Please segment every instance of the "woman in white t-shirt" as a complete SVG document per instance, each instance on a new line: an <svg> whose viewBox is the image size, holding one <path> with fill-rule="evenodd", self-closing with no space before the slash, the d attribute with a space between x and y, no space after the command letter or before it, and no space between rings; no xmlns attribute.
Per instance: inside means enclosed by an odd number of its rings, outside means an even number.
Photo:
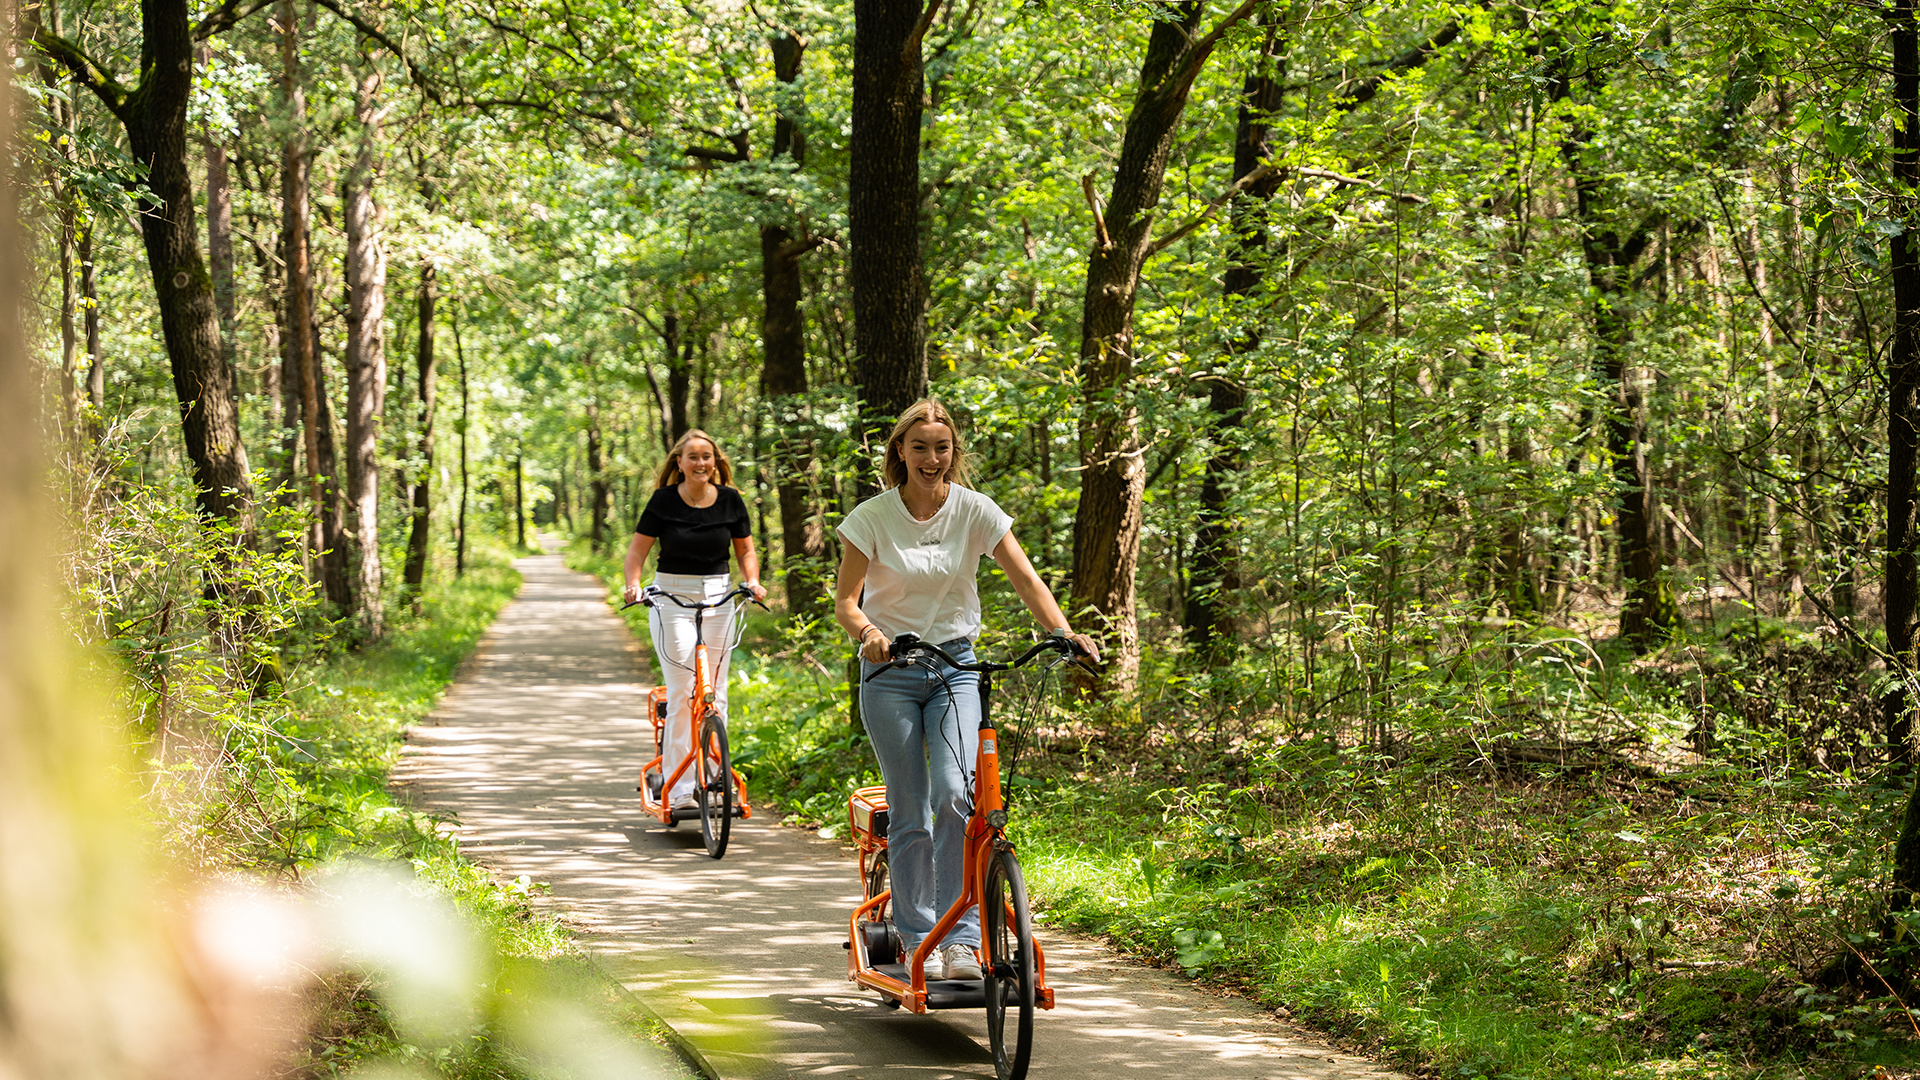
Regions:
<svg viewBox="0 0 1920 1080"><path fill-rule="evenodd" d="M888 440L882 477L886 490L856 507L837 529L845 545L836 583L836 619L860 644L863 679L887 661L890 640L911 631L964 662L972 662L971 641L980 629L981 611L976 579L980 558L991 555L1045 631L1067 636L1097 659L1095 642L1071 631L1061 609L1010 531L1012 519L988 497L967 487L967 461L956 423L941 403L925 399L902 413ZM962 892L964 833L981 718L976 674L946 670L943 679L919 666L889 670L860 686L860 711L885 779L890 810L889 861L895 926L910 954ZM926 979L979 980L977 908L952 929L927 964Z"/></svg>

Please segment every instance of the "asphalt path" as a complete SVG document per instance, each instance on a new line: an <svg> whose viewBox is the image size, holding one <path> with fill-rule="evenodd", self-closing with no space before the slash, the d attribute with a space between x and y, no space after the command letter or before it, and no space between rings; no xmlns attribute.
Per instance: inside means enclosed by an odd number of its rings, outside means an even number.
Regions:
<svg viewBox="0 0 1920 1080"><path fill-rule="evenodd" d="M965 1010L909 1015L847 981L845 921L860 895L852 849L779 824L767 813L736 824L724 860L707 857L695 822L668 829L641 813L632 785L652 742L643 715L651 658L607 606L599 583L548 554L515 563L526 580L429 720L412 731L395 782L414 805L452 818L465 853L505 879L525 875L550 886L549 902L606 970L669 1025L703 1070L718 1079L820 1076L855 1080L993 1078L982 1014ZM1327 1047L1247 1001L1202 992L1177 976L1122 960L1097 941L1045 927L1040 933L1059 1007L1036 1014L1033 1077L1205 1075L1209 1080L1381 1080L1399 1075Z"/></svg>

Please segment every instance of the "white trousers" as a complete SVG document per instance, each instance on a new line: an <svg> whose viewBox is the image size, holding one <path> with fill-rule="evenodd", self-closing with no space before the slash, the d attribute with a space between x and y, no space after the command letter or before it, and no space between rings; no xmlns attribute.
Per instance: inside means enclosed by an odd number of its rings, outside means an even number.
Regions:
<svg viewBox="0 0 1920 1080"><path fill-rule="evenodd" d="M693 735L687 723L688 705L694 687L695 613L662 598L652 603L650 625L661 680L668 690L668 714L665 727L663 777L671 776L691 752ZM706 645L710 687L715 691L714 706L724 715L727 703L727 677L732 611L732 605L701 611L700 637ZM715 602L732 587L727 574L704 576L659 573L652 582L658 589L690 601ZM665 794L668 801L693 797L697 786L691 766Z"/></svg>

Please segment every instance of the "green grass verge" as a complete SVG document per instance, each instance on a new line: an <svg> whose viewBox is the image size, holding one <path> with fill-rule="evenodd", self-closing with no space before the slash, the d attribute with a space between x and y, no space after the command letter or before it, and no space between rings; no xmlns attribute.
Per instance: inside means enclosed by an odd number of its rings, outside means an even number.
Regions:
<svg viewBox="0 0 1920 1080"><path fill-rule="evenodd" d="M487 1019L463 1045L421 1047L403 1040L379 995L380 985L357 974L330 975L313 991L311 1035L286 1070L289 1077L336 1077L377 1061L403 1064L454 1080L518 1080L534 1073L497 1032L498 1004L531 987L592 1008L622 1031L661 1046L665 1037L648 1015L593 967L558 922L537 909L534 898L544 887L525 878L503 884L461 856L457 845L429 819L397 802L388 788L388 772L400 753L407 728L427 717L487 628L521 585L504 549L483 546L471 552L467 574L454 579L448 567L438 567L417 615L399 608L385 638L374 647L335 656L289 696L290 715L277 726L282 737L276 776L290 809L248 849L250 862L293 876L342 857L391 859L411 866L416 877L447 897L478 928L495 958Z"/></svg>
<svg viewBox="0 0 1920 1080"><path fill-rule="evenodd" d="M1427 1076L1573 1080L1628 1076L1748 1078L1915 1075L1913 1021L1895 998L1824 988L1818 972L1851 942L1873 951L1858 926L1868 867L1883 866L1901 794L1851 780L1789 783L1776 771L1707 766L1661 779L1545 767L1487 773L1454 756L1392 761L1320 744L1279 744L1245 755L1232 782L1203 780L1177 747L1147 744L1092 750L1098 739L1027 750L1010 782L1016 837L1041 922L1102 935L1133 956L1239 992L1368 1054ZM879 777L861 732L847 721L847 682L828 656L835 643L765 636L758 651L737 658L731 698L738 756L759 793L777 799L793 821L835 836L844 826L846 792ZM1004 695L997 716L1019 723L1017 694Z"/></svg>

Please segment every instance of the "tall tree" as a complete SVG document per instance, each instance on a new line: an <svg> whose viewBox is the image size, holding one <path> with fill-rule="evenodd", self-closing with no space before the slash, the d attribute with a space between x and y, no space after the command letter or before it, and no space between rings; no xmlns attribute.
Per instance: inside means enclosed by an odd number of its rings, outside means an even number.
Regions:
<svg viewBox="0 0 1920 1080"><path fill-rule="evenodd" d="M1915 669L1915 616L1920 586L1920 499L1916 499L1917 471L1920 466L1920 243L1915 243L1920 219L1920 24L1913 0L1896 0L1888 16L1891 43L1894 99L1898 126L1894 134L1893 178L1894 218L1906 227L1889 241L1889 272L1893 294L1893 331L1886 365L1888 458L1887 469L1885 620L1888 649L1908 678ZM1895 762L1909 766L1914 760L1910 697L1900 679L1882 701L1889 754ZM1896 857L1899 885L1910 894L1920 893L1920 781L1916 783Z"/></svg>
<svg viewBox="0 0 1920 1080"><path fill-rule="evenodd" d="M385 326L387 258L382 229L383 211L375 196L380 172L381 107L376 103L382 76L372 66L356 80L356 116L361 128L358 155L346 186L347 280L348 298L346 364L348 376L346 434L347 503L351 506L356 600L363 637L376 641L383 633L379 508L379 439L387 377Z"/></svg>
<svg viewBox="0 0 1920 1080"><path fill-rule="evenodd" d="M1273 155L1270 120L1281 106L1285 74L1285 52L1280 26L1268 21L1243 84L1237 116L1232 180L1241 190L1229 205L1233 255L1221 286L1230 330L1222 354L1228 360L1251 353L1259 345L1259 325L1249 309L1266 276L1268 223L1266 207L1281 183L1279 171L1269 168L1264 176L1253 176ZM1230 602L1240 585L1235 530L1228 504L1242 467L1243 416L1248 394L1238 366L1228 363L1200 381L1207 394L1207 428L1213 448L1204 467L1190 581L1185 606L1187 635L1194 646L1217 654L1216 637L1231 640L1236 630Z"/></svg>
<svg viewBox="0 0 1920 1080"><path fill-rule="evenodd" d="M436 267L430 258L422 268L416 295L418 331L416 355L416 374L418 389L416 444L417 465L411 489L411 517L403 580L409 596L417 611L424 580L431 535L431 498L434 458L435 385L436 378L435 323L438 294Z"/></svg>
<svg viewBox="0 0 1920 1080"><path fill-rule="evenodd" d="M813 501L819 469L810 440L803 433L800 399L808 392L805 329L801 308L802 294L801 257L820 243L818 237L796 236L790 227L776 218L760 228L764 311L762 329L764 355L760 392L776 415L779 432L774 449L772 477L780 509L786 592L790 612L813 617L825 610L825 594L817 561L826 555L824 528ZM785 159L796 171L805 165L805 141L796 98L790 97L777 114L771 158L776 165ZM797 95L806 41L788 29L771 38L776 80Z"/></svg>
<svg viewBox="0 0 1920 1080"><path fill-rule="evenodd" d="M1082 469L1079 507L1075 522L1071 615L1090 611L1112 648L1107 685L1116 690L1130 690L1137 675L1140 654L1135 599L1145 475L1136 408L1132 401L1134 303L1144 262L1158 248L1152 232L1172 142L1193 84L1224 32L1251 13L1258 0L1246 0L1204 35L1198 34L1205 4L1191 1L1158 5L1108 197L1102 208L1088 176L1085 189L1094 210L1096 238L1087 264L1079 364L1084 397L1080 436Z"/></svg>
<svg viewBox="0 0 1920 1080"><path fill-rule="evenodd" d="M234 369L224 354L213 285L200 250L188 149L187 109L191 98L196 34L189 22L187 0L141 0L140 82L127 88L72 41L42 25L35 32L34 42L74 75L125 128L133 157L147 173L136 196L142 239L159 309L162 330L200 513L240 525L251 543L253 490L241 435ZM203 35L219 27L217 19L200 27Z"/></svg>
<svg viewBox="0 0 1920 1080"><path fill-rule="evenodd" d="M854 320L854 375L862 434L871 446L884 439L891 420L927 392L926 320L927 297L920 229L920 158L925 87L921 41L940 7L940 0L928 0L927 6L901 0L855 0L853 73L847 215L850 244L849 280Z"/></svg>

